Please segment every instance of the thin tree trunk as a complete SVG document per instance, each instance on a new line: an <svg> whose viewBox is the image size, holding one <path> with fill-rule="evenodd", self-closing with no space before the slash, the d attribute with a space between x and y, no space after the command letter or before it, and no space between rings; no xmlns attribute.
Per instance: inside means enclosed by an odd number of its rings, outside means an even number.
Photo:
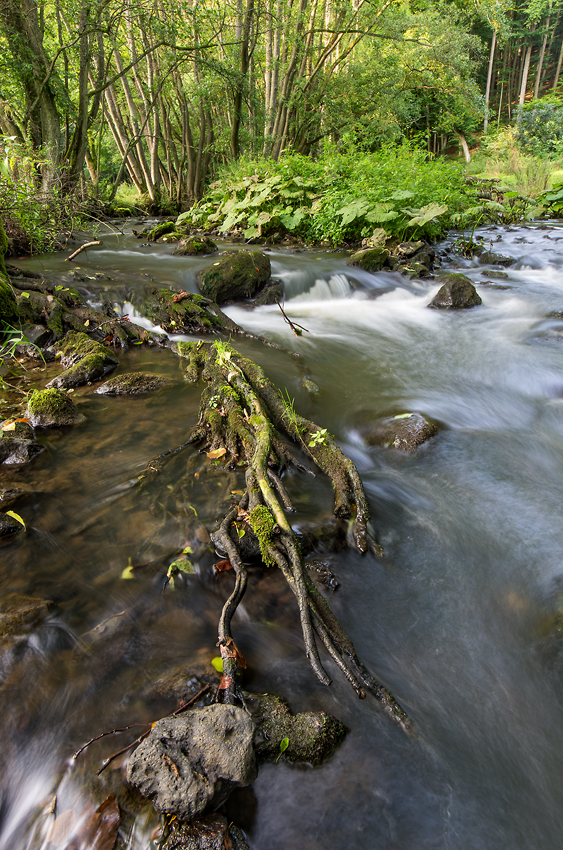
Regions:
<svg viewBox="0 0 563 850"><path fill-rule="evenodd" d="M485 100L484 134L487 134L488 122L488 116L492 74L497 36L496 30L494 30L491 45L486 87Z"/></svg>

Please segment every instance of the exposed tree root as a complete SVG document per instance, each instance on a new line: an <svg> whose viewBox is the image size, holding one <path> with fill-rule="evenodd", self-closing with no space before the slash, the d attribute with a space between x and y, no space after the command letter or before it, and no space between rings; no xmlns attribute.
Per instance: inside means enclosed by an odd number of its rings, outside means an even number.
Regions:
<svg viewBox="0 0 563 850"><path fill-rule="evenodd" d="M364 554L372 542L367 531L369 511L363 487L355 466L341 451L326 430L298 415L256 364L241 355L226 342L204 343L193 343L189 355L188 375L195 383L201 376L207 385L202 394L199 420L186 443L175 452L195 442L213 459L220 459L230 468L245 466L246 490L227 512L212 539L216 547L231 563L236 575L235 586L223 609L218 630L218 643L223 661L224 675L220 688L225 702L242 700L238 679L240 656L232 637L231 620L245 592L247 576L237 542L241 533L257 536L262 559L266 565L279 567L296 599L299 610L306 654L318 679L327 686L331 682L319 656L319 640L361 699L367 689L382 702L387 712L406 730L410 730L410 721L388 691L370 675L359 660L349 637L345 634L326 601L309 578L300 552L297 538L285 515L293 506L280 478L281 471L289 465L303 468L293 453L296 445L332 480L335 496L334 515L349 518L352 525L354 546ZM150 465L165 460L164 455Z"/></svg>

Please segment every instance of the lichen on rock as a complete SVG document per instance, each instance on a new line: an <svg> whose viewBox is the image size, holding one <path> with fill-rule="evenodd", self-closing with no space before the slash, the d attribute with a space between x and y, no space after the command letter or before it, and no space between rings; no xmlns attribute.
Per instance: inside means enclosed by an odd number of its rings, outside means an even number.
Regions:
<svg viewBox="0 0 563 850"><path fill-rule="evenodd" d="M40 391L33 391L28 400L26 414L34 427L55 427L75 425L84 420L84 416L78 412L77 407L67 393L53 387Z"/></svg>
<svg viewBox="0 0 563 850"><path fill-rule="evenodd" d="M141 372L128 372L112 377L97 388L95 393L106 395L137 395L150 392L172 383L171 379L161 376L149 373Z"/></svg>

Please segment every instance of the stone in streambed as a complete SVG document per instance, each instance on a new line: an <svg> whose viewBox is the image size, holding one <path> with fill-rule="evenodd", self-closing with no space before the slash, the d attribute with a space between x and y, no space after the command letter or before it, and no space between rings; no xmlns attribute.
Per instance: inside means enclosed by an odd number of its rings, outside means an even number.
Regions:
<svg viewBox="0 0 563 850"><path fill-rule="evenodd" d="M362 436L368 445L380 445L413 454L419 445L423 444L438 432L437 426L418 413L413 412L383 419L370 429L362 429Z"/></svg>
<svg viewBox="0 0 563 850"><path fill-rule="evenodd" d="M182 291L178 292L168 289L157 289L153 285L145 288L140 309L143 315L168 333L203 334L217 332L225 329L225 323L209 309L210 302L200 294L193 294Z"/></svg>
<svg viewBox="0 0 563 850"><path fill-rule="evenodd" d="M370 272L379 271L385 267L390 254L389 250L384 247L374 247L358 251L348 258L347 263L349 265L359 267L366 271Z"/></svg>
<svg viewBox="0 0 563 850"><path fill-rule="evenodd" d="M302 762L318 765L328 758L343 740L348 731L344 725L334 717L324 712L305 712L292 715L288 703L282 698L268 693L259 697L254 707L256 723L255 748L258 758L262 760L277 759L281 752L280 746L283 739L288 738L288 746L283 752L283 756L293 762Z"/></svg>
<svg viewBox="0 0 563 850"><path fill-rule="evenodd" d="M455 310L468 309L482 304L482 301L470 279L462 274L449 274L441 278L444 282L437 294L427 307L432 308L446 310Z"/></svg>
<svg viewBox="0 0 563 850"><path fill-rule="evenodd" d="M512 266L516 263L516 259L511 257L506 256L490 251L484 251L479 254L479 263L489 265L500 265L506 267Z"/></svg>
<svg viewBox="0 0 563 850"><path fill-rule="evenodd" d="M194 236L182 238L178 243L173 252L174 255L190 255L188 256L211 254L217 252L218 248L216 244L206 235Z"/></svg>
<svg viewBox="0 0 563 850"><path fill-rule="evenodd" d="M233 824L229 824L227 818L217 813L210 813L194 819L189 823L181 823L176 820L171 823L167 838L160 846L161 850L227 850L250 850L241 830Z"/></svg>
<svg viewBox="0 0 563 850"><path fill-rule="evenodd" d="M19 532L24 530L24 526L16 519L4 513L0 513L0 538L13 536Z"/></svg>
<svg viewBox="0 0 563 850"><path fill-rule="evenodd" d="M216 809L227 798L232 788L251 784L256 779L257 771L253 743L254 724L248 714L238 707L219 704L191 710L179 716L166 718L155 723L146 739L139 745L130 758L127 769L127 780L149 799L158 811L177 816L178 820L189 821L209 806Z"/></svg>
<svg viewBox="0 0 563 850"><path fill-rule="evenodd" d="M88 337L85 333L70 331L57 345L57 350L61 352L61 364L65 370L47 384L47 388L54 387L60 389L70 388L101 379L106 374L116 368L118 361L112 352L103 345Z"/></svg>
<svg viewBox="0 0 563 850"><path fill-rule="evenodd" d="M45 620L49 612L49 608L53 603L39 598L12 593L0 600L0 636L4 637L28 631ZM23 527L19 523L20 530Z"/></svg>
<svg viewBox="0 0 563 850"><path fill-rule="evenodd" d="M20 421L15 422L7 420L1 424L0 439L0 464L13 465L26 464L43 451L44 447L38 444L35 440L33 430L28 423Z"/></svg>
<svg viewBox="0 0 563 850"><path fill-rule="evenodd" d="M271 274L271 266L269 258L261 252L249 252L245 250L225 252L219 261L207 267L198 273L198 284L201 292L205 297L218 304L228 301L252 298L269 281Z"/></svg>
<svg viewBox="0 0 563 850"><path fill-rule="evenodd" d="M96 393L107 395L137 395L150 392L172 383L171 379L161 376L149 373L139 372L131 372L118 375L111 378L96 389Z"/></svg>
<svg viewBox="0 0 563 850"><path fill-rule="evenodd" d="M71 426L84 421L85 417L79 413L76 406L67 393L56 388L51 388L40 391L34 391L28 399L26 414L33 427L52 427Z"/></svg>

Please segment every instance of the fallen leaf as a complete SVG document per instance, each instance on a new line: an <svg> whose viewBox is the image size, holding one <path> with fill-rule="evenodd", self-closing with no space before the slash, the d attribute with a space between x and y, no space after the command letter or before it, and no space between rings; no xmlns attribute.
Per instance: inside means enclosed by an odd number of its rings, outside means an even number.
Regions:
<svg viewBox="0 0 563 850"><path fill-rule="evenodd" d="M215 459L221 457L226 454L226 450L225 446L220 448L206 453L208 458L213 459Z"/></svg>
<svg viewBox="0 0 563 850"><path fill-rule="evenodd" d="M406 413L398 415L397 415L393 418L396 419L403 419L410 418L412 415L412 413Z"/></svg>
<svg viewBox="0 0 563 850"><path fill-rule="evenodd" d="M120 814L119 807L114 795L110 795L99 807L90 819L86 825L83 836L81 836L81 847L90 850L112 850L117 840L118 829L120 824Z"/></svg>
<svg viewBox="0 0 563 850"><path fill-rule="evenodd" d="M178 303L185 299L189 297L188 293L186 291L182 291L173 296L173 301L174 303Z"/></svg>
<svg viewBox="0 0 563 850"><path fill-rule="evenodd" d="M15 421L13 421L8 424L1 427L4 432L14 431L16 427L16 425Z"/></svg>
<svg viewBox="0 0 563 850"><path fill-rule="evenodd" d="M234 658L239 666L245 670L247 666L245 659L232 638L228 638L225 642L223 651L226 650L224 653L226 657Z"/></svg>
<svg viewBox="0 0 563 850"><path fill-rule="evenodd" d="M218 687L218 690L225 690L230 687L233 683L231 677L225 674L222 678L220 683Z"/></svg>
<svg viewBox="0 0 563 850"><path fill-rule="evenodd" d="M18 521L24 528L25 530L26 526L24 520L18 514L13 511L8 511L7 510L6 515L10 516Z"/></svg>
<svg viewBox="0 0 563 850"><path fill-rule="evenodd" d="M216 563L214 567L217 572L221 572L233 569L233 565L231 563L227 558Z"/></svg>
<svg viewBox="0 0 563 850"><path fill-rule="evenodd" d="M64 845L68 842L71 834L75 819L75 813L73 809L67 809L57 816L48 833L47 840L56 847Z"/></svg>

